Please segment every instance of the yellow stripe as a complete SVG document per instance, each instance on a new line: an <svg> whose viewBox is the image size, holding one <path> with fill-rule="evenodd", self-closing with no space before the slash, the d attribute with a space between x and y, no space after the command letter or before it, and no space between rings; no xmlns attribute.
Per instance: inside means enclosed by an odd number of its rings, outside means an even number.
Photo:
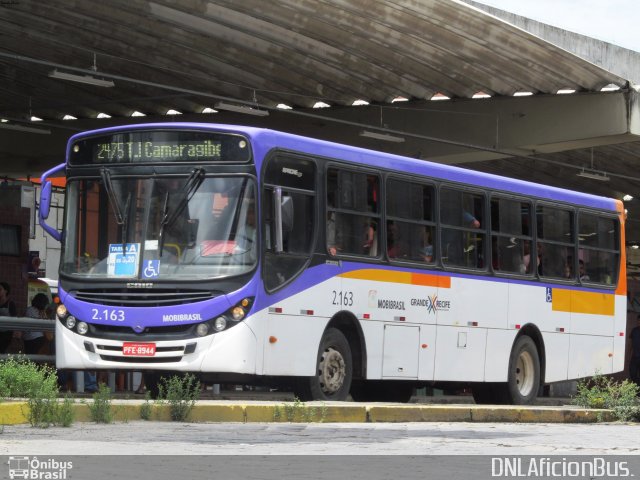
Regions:
<svg viewBox="0 0 640 480"><path fill-rule="evenodd" d="M402 272L376 269L363 269L349 272L339 275L343 278L384 282L406 284L446 288L450 288L451 282L450 277L444 276L406 272Z"/></svg>
<svg viewBox="0 0 640 480"><path fill-rule="evenodd" d="M607 294L554 288L552 291L552 311L589 314L610 315L614 315L615 311L615 295L611 294Z"/></svg>

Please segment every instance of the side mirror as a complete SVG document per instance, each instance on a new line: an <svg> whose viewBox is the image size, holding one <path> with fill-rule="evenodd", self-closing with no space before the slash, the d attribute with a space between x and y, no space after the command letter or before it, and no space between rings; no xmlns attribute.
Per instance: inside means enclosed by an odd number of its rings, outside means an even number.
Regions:
<svg viewBox="0 0 640 480"><path fill-rule="evenodd" d="M61 241L62 237L61 232L47 224L45 220L47 219L50 213L51 204L52 188L51 182L47 180L49 176L65 168L65 164L63 163L44 173L41 179L42 187L38 212L40 224L44 230L56 240Z"/></svg>

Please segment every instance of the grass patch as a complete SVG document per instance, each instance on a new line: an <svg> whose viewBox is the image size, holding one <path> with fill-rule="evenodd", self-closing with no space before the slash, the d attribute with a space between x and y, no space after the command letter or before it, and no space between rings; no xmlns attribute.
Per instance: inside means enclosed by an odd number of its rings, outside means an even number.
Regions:
<svg viewBox="0 0 640 480"><path fill-rule="evenodd" d="M201 385L194 375L187 374L182 376L176 375L166 378L161 378L159 386L159 396L160 404L166 402L169 406L169 412L171 420L176 421L186 421L192 410L200 394Z"/></svg>

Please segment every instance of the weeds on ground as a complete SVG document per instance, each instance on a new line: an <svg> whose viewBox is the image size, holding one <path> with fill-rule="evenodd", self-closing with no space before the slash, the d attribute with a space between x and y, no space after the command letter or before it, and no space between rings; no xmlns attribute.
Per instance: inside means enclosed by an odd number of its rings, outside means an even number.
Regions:
<svg viewBox="0 0 640 480"><path fill-rule="evenodd" d="M20 356L12 356L0 363L0 397L27 398L28 411L26 417L31 425L44 428L54 425L69 426L73 421L72 401L68 396L61 404L58 398L59 392L56 372L54 368L44 365L38 365Z"/></svg>
<svg viewBox="0 0 640 480"><path fill-rule="evenodd" d="M606 409L611 409L618 420L625 421L640 421L640 400L637 398L640 393L640 387L633 382L626 380L619 382L600 374L596 374L591 378L580 381L577 386L577 393L573 400L574 404L585 408Z"/></svg>
<svg viewBox="0 0 640 480"><path fill-rule="evenodd" d="M201 385L194 375L190 374L182 376L174 375L167 379L163 377L160 381L159 390L159 397L161 403L166 401L169 406L169 411L171 420L176 421L186 421L192 410L200 394Z"/></svg>
<svg viewBox="0 0 640 480"><path fill-rule="evenodd" d="M149 392L145 392L145 396L143 404L140 407L140 415L141 419L149 421L151 418L153 405L150 400L151 400L151 396Z"/></svg>
<svg viewBox="0 0 640 480"><path fill-rule="evenodd" d="M284 417L289 422L301 421L306 423L317 422L321 423L325 421L328 413L328 407L324 404L319 408L315 406L308 406L297 397L294 397L293 403L283 403L281 407L277 405L274 408L273 417L274 421L279 421Z"/></svg>
<svg viewBox="0 0 640 480"><path fill-rule="evenodd" d="M111 390L106 384L100 384L97 391L92 396L93 402L88 405L91 420L97 423L112 423L113 418Z"/></svg>

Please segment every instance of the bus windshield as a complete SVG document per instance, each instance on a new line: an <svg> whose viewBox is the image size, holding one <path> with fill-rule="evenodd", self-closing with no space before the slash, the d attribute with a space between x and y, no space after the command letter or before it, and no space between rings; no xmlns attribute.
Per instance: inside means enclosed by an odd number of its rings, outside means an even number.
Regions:
<svg viewBox="0 0 640 480"><path fill-rule="evenodd" d="M216 278L241 274L253 269L257 261L256 196L255 180L246 176L205 176L203 170L195 169L190 176L168 176L145 178L118 177L103 168L100 178L72 180L68 184L66 231L61 272L76 277L89 277L93 279L131 279L157 282Z"/></svg>

